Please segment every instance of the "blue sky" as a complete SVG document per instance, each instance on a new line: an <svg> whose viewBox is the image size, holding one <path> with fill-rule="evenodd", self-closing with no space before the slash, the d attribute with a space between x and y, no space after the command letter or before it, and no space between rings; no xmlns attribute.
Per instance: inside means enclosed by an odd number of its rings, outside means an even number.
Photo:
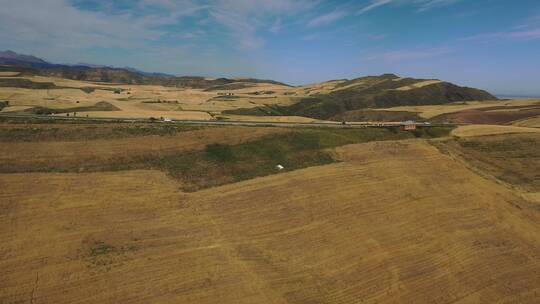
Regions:
<svg viewBox="0 0 540 304"><path fill-rule="evenodd" d="M469 86L484 88L496 94L540 95L540 0L358 0L352 1L306 0L127 0L108 1L88 0L0 0L0 49L10 49L60 63L87 63L135 67L143 70L184 75L269 78L295 84L387 73L420 78L437 78Z"/></svg>

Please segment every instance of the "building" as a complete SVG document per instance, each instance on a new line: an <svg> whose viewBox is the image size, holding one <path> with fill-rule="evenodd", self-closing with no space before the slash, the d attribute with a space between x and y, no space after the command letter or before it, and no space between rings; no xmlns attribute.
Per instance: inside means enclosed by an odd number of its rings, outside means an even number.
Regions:
<svg viewBox="0 0 540 304"><path fill-rule="evenodd" d="M417 127L415 122L413 121L405 121L400 124L400 129L404 131L409 131L416 130Z"/></svg>

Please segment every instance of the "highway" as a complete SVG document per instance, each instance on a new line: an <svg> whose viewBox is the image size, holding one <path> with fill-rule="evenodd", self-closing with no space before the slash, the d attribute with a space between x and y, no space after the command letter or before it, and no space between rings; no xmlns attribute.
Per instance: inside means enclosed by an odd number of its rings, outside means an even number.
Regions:
<svg viewBox="0 0 540 304"><path fill-rule="evenodd" d="M132 118L109 118L61 116L43 115L32 115L4 113L0 113L0 118L25 119L34 119L52 121L96 122L125 123L161 123L185 125L197 125L220 126L261 126L284 127L316 127L339 128L364 128L399 127L401 123L395 122L382 122L360 123L356 122L352 123L332 122L313 122L309 123L301 122L280 122L258 121L243 121L221 120L175 120L165 121L148 119ZM417 127L455 126L453 124L431 124L417 123Z"/></svg>

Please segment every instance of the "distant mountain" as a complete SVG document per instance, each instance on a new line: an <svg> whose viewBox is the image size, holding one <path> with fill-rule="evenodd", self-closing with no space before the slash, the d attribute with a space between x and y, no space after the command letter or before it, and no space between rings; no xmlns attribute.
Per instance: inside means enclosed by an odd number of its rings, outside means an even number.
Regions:
<svg viewBox="0 0 540 304"><path fill-rule="evenodd" d="M25 55L19 54L10 50L5 51L0 51L0 64L11 65L33 66L34 65L48 65L47 62L37 57L29 55Z"/></svg>
<svg viewBox="0 0 540 304"><path fill-rule="evenodd" d="M75 65L53 64L33 56L18 54L12 51L0 52L0 65L10 65L9 70L17 70L25 75L39 75L86 81L126 84L137 84L160 85L174 87L184 87L204 89L240 82L245 83L270 83L288 86L282 83L268 80L248 79L237 80L224 78L210 79L204 77L188 76L182 76L180 77L162 73L151 73L145 72L129 67L121 68L83 63Z"/></svg>
<svg viewBox="0 0 540 304"><path fill-rule="evenodd" d="M438 80L403 78L393 74L386 74L378 76L370 76L349 80L336 80L304 86L297 89L294 95L301 96L299 102L286 106L269 106L253 109L240 109L226 112L232 114L248 113L252 115L264 113L268 115L295 115L323 119L340 120L344 117L352 117L359 114L366 114L357 110L372 108L384 108L409 105L435 105L461 101L484 100L496 100L496 97L485 91L472 88L458 86L451 83Z"/></svg>

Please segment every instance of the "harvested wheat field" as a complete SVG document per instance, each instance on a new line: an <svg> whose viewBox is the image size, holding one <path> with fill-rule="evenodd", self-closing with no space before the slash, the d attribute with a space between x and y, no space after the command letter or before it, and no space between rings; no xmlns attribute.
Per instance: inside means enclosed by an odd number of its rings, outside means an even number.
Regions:
<svg viewBox="0 0 540 304"><path fill-rule="evenodd" d="M431 119L439 116L462 112L472 111L475 110L477 111L489 109L495 109L509 111L520 107L527 108L539 107L538 106L540 102L538 99L519 99L515 100L480 101L473 101L461 102L439 105L408 106L402 106L380 109L380 110L401 112L401 111L417 113L421 117L425 119Z"/></svg>
<svg viewBox="0 0 540 304"><path fill-rule="evenodd" d="M157 157L161 155L196 150L202 150L210 143L236 144L273 134L285 133L288 129L272 128L228 127L208 127L204 128L165 126L115 126L107 125L102 127L93 125L47 125L44 129L35 126L13 125L5 125L0 130L3 136L4 143L0 146L0 170L12 172L71 170L76 169L82 171L99 169L103 163L115 163L122 159L127 160L138 157Z"/></svg>
<svg viewBox="0 0 540 304"><path fill-rule="evenodd" d="M49 112L60 115L72 114L76 112L81 116L112 118L136 118L163 117L186 120L213 120L212 114L219 114L223 111L244 108L252 108L269 104L277 104L286 105L295 102L285 94L290 90L289 86L264 82L256 83L239 82L234 84L215 87L210 90L185 87L169 87L158 85L133 85L102 82L94 82L53 77L27 75L19 76L19 72L3 71L0 75L0 100L8 100L10 105L0 110L0 112L31 113L36 113L40 114ZM115 110L90 109L100 102L106 102L114 106Z"/></svg>
<svg viewBox="0 0 540 304"><path fill-rule="evenodd" d="M529 127L540 128L540 116L536 116L536 117L529 118L517 121L513 123L513 125L523 127Z"/></svg>
<svg viewBox="0 0 540 304"><path fill-rule="evenodd" d="M520 194L532 198L540 204L540 132L528 133L511 133L495 134L484 136L455 138L438 141L436 142L437 146L443 151L463 162L468 166L483 176L504 184Z"/></svg>
<svg viewBox="0 0 540 304"><path fill-rule="evenodd" d="M502 134L521 133L540 133L540 130L536 128L522 127L511 126L491 125L467 125L465 126L461 126L452 131L452 136L463 137L468 137L481 136Z"/></svg>
<svg viewBox="0 0 540 304"><path fill-rule="evenodd" d="M483 177L442 153L423 139L393 140L388 136L405 136L381 130L390 141L345 145L328 151L337 162L247 180L188 193L181 191L183 181L157 170L125 170L113 172L73 173L0 173L0 303L364 303L537 303L540 298L540 214L537 207L503 185ZM192 137L191 133L208 136L216 131L203 129L174 134L175 142ZM221 157L225 169L232 153L222 147L212 157ZM65 146L47 150L49 160L56 152L62 157ZM99 149L116 151L96 140ZM330 138L341 138L355 131L348 131ZM40 137L41 141L28 143L45 145L49 142ZM10 162L17 163L25 158L11 157ZM225 132L241 134L242 128ZM311 150L298 150L303 156ZM35 141L30 135L20 137ZM124 142L124 147L138 144ZM25 153L20 146L15 153Z"/></svg>

